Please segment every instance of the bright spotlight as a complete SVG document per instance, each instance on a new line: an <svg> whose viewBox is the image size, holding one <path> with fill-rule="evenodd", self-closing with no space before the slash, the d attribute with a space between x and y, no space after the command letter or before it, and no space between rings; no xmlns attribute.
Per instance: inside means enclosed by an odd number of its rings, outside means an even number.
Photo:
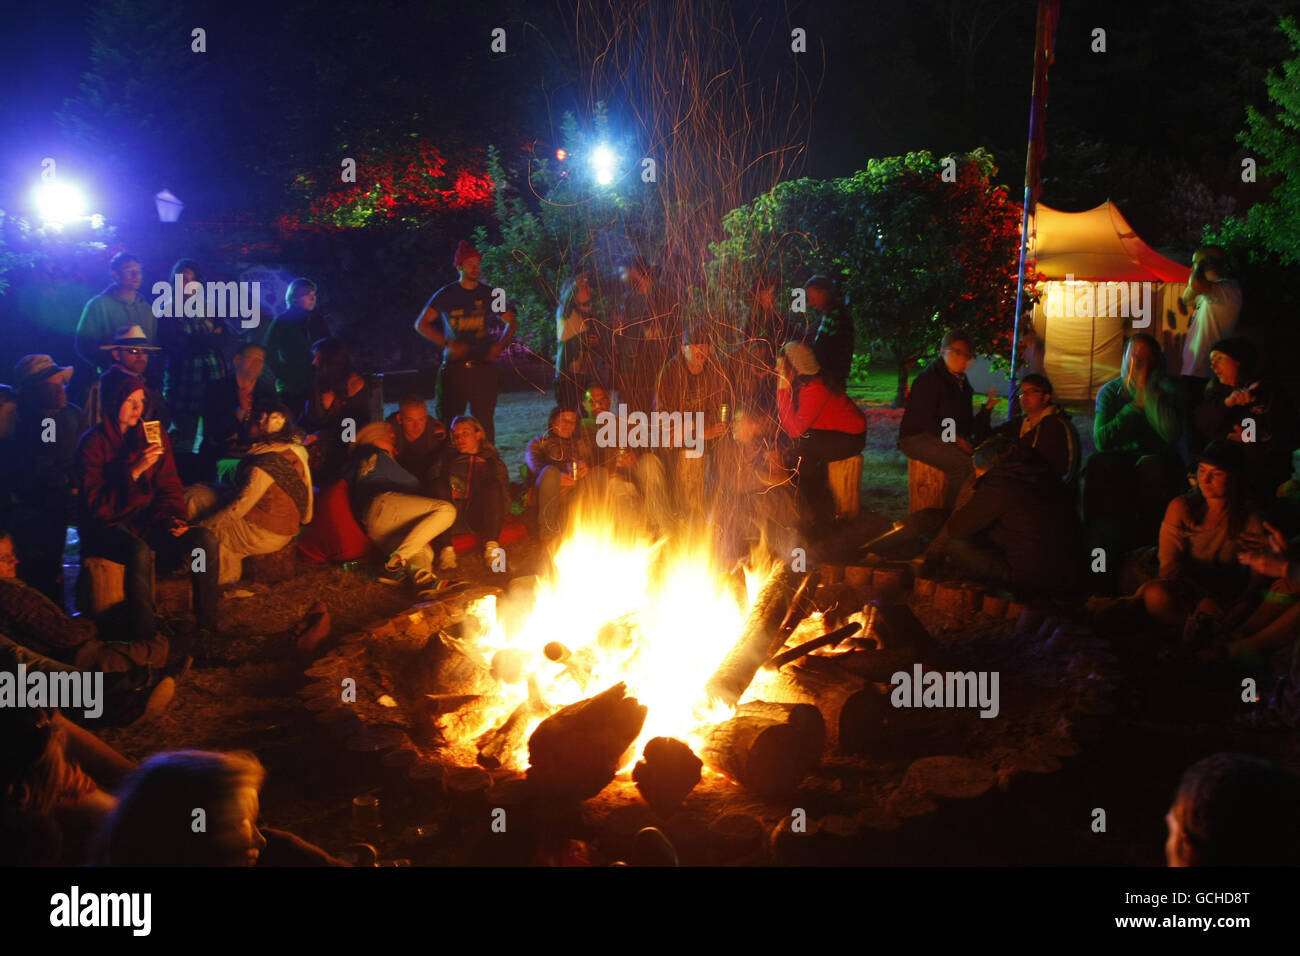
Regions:
<svg viewBox="0 0 1300 956"><path fill-rule="evenodd" d="M612 182L616 160L616 156L610 147L602 144L594 149L591 156L591 163L597 182L602 185L606 185Z"/></svg>
<svg viewBox="0 0 1300 956"><path fill-rule="evenodd" d="M40 184L35 191L35 202L40 218L46 222L62 224L84 218L86 205L84 197L76 187L63 182L49 182Z"/></svg>

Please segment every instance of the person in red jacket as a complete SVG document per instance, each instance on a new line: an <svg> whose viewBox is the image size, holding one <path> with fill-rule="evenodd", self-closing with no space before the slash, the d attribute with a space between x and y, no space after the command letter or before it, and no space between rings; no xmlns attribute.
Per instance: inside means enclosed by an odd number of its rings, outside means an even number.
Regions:
<svg viewBox="0 0 1300 956"><path fill-rule="evenodd" d="M838 384L826 381L812 349L803 343L786 343L777 364L777 408L781 428L793 442L792 454L798 474L799 492L813 514L813 535L828 531L834 519L834 504L829 484L827 466L829 462L852 457L861 453L866 443L866 418Z"/></svg>
<svg viewBox="0 0 1300 956"><path fill-rule="evenodd" d="M104 420L82 436L78 450L78 472L81 477L80 500L80 531L83 557L98 557L126 565L125 592L132 640L152 641L156 632L150 562L153 557L158 572L165 573L184 565L191 567L195 614L200 629L216 632L220 556L216 536L209 529L188 525L186 501L167 433L159 429L156 442L150 442L142 422L148 408L145 382L120 368L112 368L100 378Z"/></svg>

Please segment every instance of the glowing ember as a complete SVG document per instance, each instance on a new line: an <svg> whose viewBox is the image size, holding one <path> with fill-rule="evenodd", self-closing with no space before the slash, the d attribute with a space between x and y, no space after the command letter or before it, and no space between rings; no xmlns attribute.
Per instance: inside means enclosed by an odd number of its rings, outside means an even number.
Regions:
<svg viewBox="0 0 1300 956"><path fill-rule="evenodd" d="M674 736L699 749L701 730L730 716L730 709L705 699L703 687L736 640L766 569L745 568L743 582L717 565L705 540L666 542L621 534L609 521L590 517L578 520L555 555L553 573L538 579L532 608L503 606L499 615L496 597L483 598L469 606L464 635L485 659L492 660L504 697L488 716L487 725L495 728L532 694L552 710L587 698L621 681L649 711L645 727L632 750L626 771L651 736ZM527 760L526 743L504 759L505 766L524 770ZM534 717L524 742L543 718Z"/></svg>

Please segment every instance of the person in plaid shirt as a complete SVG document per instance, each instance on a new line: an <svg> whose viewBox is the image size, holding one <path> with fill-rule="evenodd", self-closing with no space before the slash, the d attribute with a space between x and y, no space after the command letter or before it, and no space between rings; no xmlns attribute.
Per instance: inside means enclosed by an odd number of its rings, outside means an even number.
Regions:
<svg viewBox="0 0 1300 956"><path fill-rule="evenodd" d="M198 315L159 319L159 339L166 356L166 372L164 382L164 397L172 416L171 436L174 448L179 452L192 453L208 384L226 376L227 368L221 347L232 338L222 319ZM189 282L196 282L203 286L204 280L199 264L194 259L180 259L173 267L168 281L174 287L178 273L183 277L183 289L188 289ZM203 304L203 292L195 293Z"/></svg>

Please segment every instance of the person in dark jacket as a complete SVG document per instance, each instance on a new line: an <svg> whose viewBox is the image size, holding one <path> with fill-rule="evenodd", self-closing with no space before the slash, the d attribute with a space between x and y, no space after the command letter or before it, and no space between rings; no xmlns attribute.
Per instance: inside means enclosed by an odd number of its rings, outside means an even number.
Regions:
<svg viewBox="0 0 1300 956"><path fill-rule="evenodd" d="M474 533L484 543L484 561L490 565L495 559L504 522L510 506L509 478L505 463L494 447L487 442L486 433L481 423L469 416L460 416L452 422L450 443L444 447L434 488L436 498L454 503L456 510L456 523L435 542L439 557L439 570L448 570L457 567L456 553L452 545L453 534Z"/></svg>
<svg viewBox="0 0 1300 956"><path fill-rule="evenodd" d="M814 353L826 376L842 389L847 385L851 370L855 339L853 319L837 295L833 281L828 276L816 275L805 284L807 304L818 318L813 344Z"/></svg>
<svg viewBox="0 0 1300 956"><path fill-rule="evenodd" d="M537 498L539 531L544 539L560 534L563 508L562 504L580 484L604 479L604 470L598 463L600 456L588 432L580 427L580 417L577 408L556 405L549 414L547 431L529 442L525 452L530 482L536 490Z"/></svg>
<svg viewBox="0 0 1300 956"><path fill-rule="evenodd" d="M964 576L1013 589L1018 596L1054 595L1074 592L1082 582L1082 533L1073 502L1060 478L1042 461L1027 457L1016 443L1005 436L993 436L974 450L973 465L976 478L973 493L947 520L944 552Z"/></svg>
<svg viewBox="0 0 1300 956"><path fill-rule="evenodd" d="M1068 414L1052 401L1053 388L1049 379L1040 374L1033 373L1023 376L1018 390L1021 412L996 429L995 433L1007 436L1017 442L1028 456L1040 459L1072 489L1076 488L1080 465L1080 438Z"/></svg>
<svg viewBox="0 0 1300 956"><path fill-rule="evenodd" d="M203 437L200 452L205 477L210 481L216 474L217 463L220 459L239 457L248 445L247 425L255 407L275 402L276 394L261 377L265 361L265 350L258 344L244 343L233 356L231 373L207 385L201 414ZM290 408L291 414L297 414L297 410Z"/></svg>
<svg viewBox="0 0 1300 956"><path fill-rule="evenodd" d="M1121 376L1103 385L1098 394L1094 422L1095 451L1087 461L1084 482L1084 519L1090 547L1102 547L1113 569L1125 553L1137 547L1154 544L1168 501L1186 488L1186 468L1176 448L1183 428L1175 386L1164 373L1165 365L1158 342L1142 332L1130 339L1121 365Z"/></svg>
<svg viewBox="0 0 1300 956"><path fill-rule="evenodd" d="M776 397L780 426L793 444L790 457L797 467L799 492L813 516L812 534L816 536L829 532L835 517L835 506L828 478L828 463L860 455L866 443L866 417L833 378L828 385L812 349L800 343L786 343L777 365L778 383Z"/></svg>
<svg viewBox="0 0 1300 956"><path fill-rule="evenodd" d="M171 429L175 446L183 453L192 453L208 385L223 378L227 371L223 348L232 337L222 317L206 316L205 280L200 265L195 259L179 259L172 268L167 284L174 289L179 276L184 300L172 304L173 317L160 318L158 327L159 343L165 355L164 395L173 419ZM197 310L188 304L191 295L199 301ZM197 289L190 289L190 283L198 283ZM188 314L198 310L198 315Z"/></svg>
<svg viewBox="0 0 1300 956"><path fill-rule="evenodd" d="M906 457L923 462L944 472L946 477L945 507L952 509L960 492L972 474L971 456L973 445L987 435L995 393L990 389L988 400L977 415L973 411L973 389L964 373L975 355L973 340L963 331L953 330L946 333L941 343L940 357L917 376L908 394L897 445Z"/></svg>
<svg viewBox="0 0 1300 956"><path fill-rule="evenodd" d="M263 340L267 364L275 375L277 392L282 402L298 414L308 399L313 383L313 344L331 335L326 317L317 308L317 286L307 278L296 278L288 287L285 297L286 310L272 320Z"/></svg>
<svg viewBox="0 0 1300 956"><path fill-rule="evenodd" d="M1290 396L1275 383L1259 376L1257 369L1257 351L1251 343L1241 338L1228 338L1215 343L1210 352L1210 366L1215 378L1206 386L1203 399L1195 410L1197 429L1207 440L1226 439L1240 444L1244 455L1247 495L1256 506L1265 507L1275 498L1278 486L1292 476L1292 452L1300 445L1300 421Z"/></svg>
<svg viewBox="0 0 1300 956"><path fill-rule="evenodd" d="M57 366L48 355L29 355L20 360L14 370L17 384L18 414L12 449L15 457L12 479L15 498L10 520L18 551L24 566L23 579L62 608L63 604L63 554L68 524L74 521L78 483L76 468L77 443L84 426L81 409L67 401L66 385L74 369Z"/></svg>
<svg viewBox="0 0 1300 956"><path fill-rule="evenodd" d="M445 425L438 419L429 415L425 399L418 395L408 394L401 399L398 410L388 417L387 421L396 426L396 460L406 470L417 477L425 493L431 493L442 451L448 440L448 434Z"/></svg>
<svg viewBox="0 0 1300 956"><path fill-rule="evenodd" d="M195 615L201 629L216 632L220 556L216 537L209 529L188 525L185 493L179 479L167 432L159 430L158 442L150 442L140 421L146 416L146 390L143 381L116 367L100 377L104 420L81 437L77 460L80 477L80 528L83 557L101 557L126 566L125 589L132 639L151 642L155 635L151 558L163 574L184 565L191 568ZM194 549L200 549L203 560L201 571L195 562Z"/></svg>
<svg viewBox="0 0 1300 956"><path fill-rule="evenodd" d="M388 555L380 581L394 585L407 580L419 590L431 589L436 582L433 566L433 542L455 522L456 509L447 499L439 500L420 493L420 480L396 462L396 427L387 422L377 422L361 428L346 471L352 508L372 542Z"/></svg>
<svg viewBox="0 0 1300 956"><path fill-rule="evenodd" d="M370 422L372 416L370 387L362 377L354 372L350 356L341 340L329 338L314 342L312 363L316 371L314 384L299 423L308 434L305 443L311 453L310 467L319 484L323 487L336 480L347 459L349 446L357 431Z"/></svg>

